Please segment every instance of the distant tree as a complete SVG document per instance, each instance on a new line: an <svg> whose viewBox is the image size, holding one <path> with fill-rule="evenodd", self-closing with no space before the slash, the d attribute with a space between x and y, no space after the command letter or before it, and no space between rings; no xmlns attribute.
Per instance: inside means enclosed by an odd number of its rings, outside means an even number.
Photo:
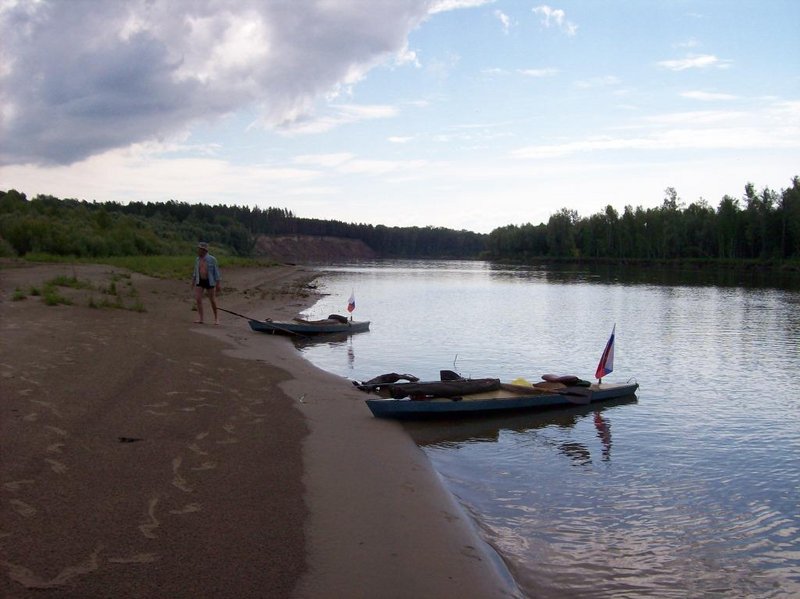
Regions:
<svg viewBox="0 0 800 599"><path fill-rule="evenodd" d="M578 215L576 211L563 208L549 218L547 225L547 239L549 255L557 257L575 257L577 253L577 249L575 241L576 233L575 225L578 221Z"/></svg>

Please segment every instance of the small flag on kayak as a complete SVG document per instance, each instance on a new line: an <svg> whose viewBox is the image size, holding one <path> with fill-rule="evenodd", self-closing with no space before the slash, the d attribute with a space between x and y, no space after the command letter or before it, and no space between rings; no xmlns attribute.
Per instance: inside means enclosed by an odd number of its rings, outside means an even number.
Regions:
<svg viewBox="0 0 800 599"><path fill-rule="evenodd" d="M596 371L595 377L599 380L613 371L614 353L615 329L615 325L613 326L611 335L607 343L602 355Z"/></svg>
<svg viewBox="0 0 800 599"><path fill-rule="evenodd" d="M348 312L352 313L355 309L355 301L354 292L352 292L350 297L348 301L347 310Z"/></svg>

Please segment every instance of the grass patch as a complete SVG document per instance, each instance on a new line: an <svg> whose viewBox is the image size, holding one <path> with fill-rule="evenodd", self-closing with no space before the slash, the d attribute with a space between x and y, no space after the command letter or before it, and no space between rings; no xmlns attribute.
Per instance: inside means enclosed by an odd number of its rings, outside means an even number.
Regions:
<svg viewBox="0 0 800 599"><path fill-rule="evenodd" d="M24 291L17 287L14 292L12 297L12 301L19 301L24 300L28 297L27 296Z"/></svg>
<svg viewBox="0 0 800 599"><path fill-rule="evenodd" d="M112 298L104 297L99 300L95 300L94 296L91 296L88 303L88 307L96 309L126 309L119 295Z"/></svg>
<svg viewBox="0 0 800 599"><path fill-rule="evenodd" d="M55 306L60 304L69 305L73 303L68 299L60 294L55 286L45 286L42 297L46 305L51 306Z"/></svg>
<svg viewBox="0 0 800 599"><path fill-rule="evenodd" d="M86 281L80 281L75 276L69 277L62 275L60 275L50 280L45 282L45 286L50 286L54 287L56 286L77 289L84 289L91 288L91 284Z"/></svg>
<svg viewBox="0 0 800 599"><path fill-rule="evenodd" d="M118 294L115 280L112 280L107 287L101 289L102 293L108 295L117 296Z"/></svg>

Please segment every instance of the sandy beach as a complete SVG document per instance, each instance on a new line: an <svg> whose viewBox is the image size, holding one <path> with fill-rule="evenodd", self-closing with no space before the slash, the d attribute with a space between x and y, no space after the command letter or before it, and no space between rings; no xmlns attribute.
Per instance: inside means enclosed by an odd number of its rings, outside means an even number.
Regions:
<svg viewBox="0 0 800 599"><path fill-rule="evenodd" d="M220 326L194 324L189 282L151 278L102 265L38 265L0 269L0 595L10 598L45 597L354 597L475 598L516 596L495 554L482 543L467 516L444 487L426 458L397 423L375 420L363 404L363 395L344 379L316 369L303 359L287 338L253 333L244 319L223 312ZM315 299L305 286L317 273L300 267L225 270L220 306L247 316L292 318ZM73 304L50 306L29 291L58 276L73 277L87 284L81 289L58 288ZM95 307L112 285L122 299L123 308Z"/></svg>

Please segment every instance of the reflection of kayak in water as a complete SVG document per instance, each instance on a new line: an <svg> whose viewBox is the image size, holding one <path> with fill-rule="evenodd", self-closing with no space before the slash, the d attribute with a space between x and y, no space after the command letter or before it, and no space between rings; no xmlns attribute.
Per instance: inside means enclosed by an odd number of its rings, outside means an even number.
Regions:
<svg viewBox="0 0 800 599"><path fill-rule="evenodd" d="M473 417L466 417L457 414L450 418L445 416L404 421L404 428L418 446L433 446L444 443L450 445L498 442L502 432L506 431L518 434L533 433L539 429L551 428L566 429L574 428L582 419L596 417L599 413L605 422L607 411L617 407L637 403L638 399L635 394L586 405L577 405L548 410L499 411L483 413ZM607 443L602 439L604 457L610 445L610 434Z"/></svg>

